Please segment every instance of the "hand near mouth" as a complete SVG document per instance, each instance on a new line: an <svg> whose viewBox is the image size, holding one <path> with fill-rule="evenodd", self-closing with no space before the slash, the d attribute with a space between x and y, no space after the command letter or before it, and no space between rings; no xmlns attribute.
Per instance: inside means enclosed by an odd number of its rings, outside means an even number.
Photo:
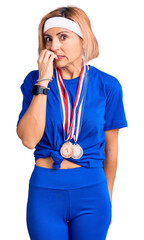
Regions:
<svg viewBox="0 0 144 240"><path fill-rule="evenodd" d="M53 54L55 53L49 50L45 49L43 50L42 50L37 61L39 70L39 79L48 79L53 77L54 69L54 60L57 60L58 58L56 54ZM49 80L44 80L42 84L44 84L46 87L49 82Z"/></svg>

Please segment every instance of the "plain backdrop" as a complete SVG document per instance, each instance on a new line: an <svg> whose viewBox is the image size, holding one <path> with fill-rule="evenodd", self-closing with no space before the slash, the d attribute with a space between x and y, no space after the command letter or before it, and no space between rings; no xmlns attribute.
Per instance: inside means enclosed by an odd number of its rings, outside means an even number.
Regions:
<svg viewBox="0 0 144 240"><path fill-rule="evenodd" d="M16 134L16 125L22 105L22 94L19 88L25 77L30 71L38 69L37 63L38 55L38 26L42 17L50 11L58 7L72 5L82 8L86 12L90 19L93 31L99 43L99 57L88 63L116 77L121 83L123 90L123 98L128 127L119 130L119 142L118 165L113 191L112 212L112 223L109 228L107 236L107 240L136 239L144 239L143 225L144 207L143 208L144 198L143 190L144 180L144 141L143 139L144 131L143 127L144 121L143 107L144 103L144 70L143 66L144 62L144 39L143 24L144 20L143 7L143 2L139 0L135 1L131 0L100 0L90 1L75 0L31 1L26 0L24 1L12 0L3 2L0 8L0 31L1 35L0 40L0 57L1 61L0 82L0 110L1 114L0 123L1 148L0 175L0 212L1 224L0 239L5 240L11 239L20 240L29 240L26 224L26 208L29 179L34 166L34 159L33 150L26 148Z"/></svg>

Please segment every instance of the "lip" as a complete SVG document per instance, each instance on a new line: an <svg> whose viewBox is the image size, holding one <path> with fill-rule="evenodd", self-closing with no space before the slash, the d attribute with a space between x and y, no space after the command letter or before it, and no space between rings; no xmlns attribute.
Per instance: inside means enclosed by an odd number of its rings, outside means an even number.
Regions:
<svg viewBox="0 0 144 240"><path fill-rule="evenodd" d="M59 58L54 60L61 60L65 58L65 56L59 55L56 56Z"/></svg>

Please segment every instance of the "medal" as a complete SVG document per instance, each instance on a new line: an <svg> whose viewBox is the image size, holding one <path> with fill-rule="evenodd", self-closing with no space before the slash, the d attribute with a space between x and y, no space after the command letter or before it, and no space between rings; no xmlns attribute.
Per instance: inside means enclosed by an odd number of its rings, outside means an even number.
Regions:
<svg viewBox="0 0 144 240"><path fill-rule="evenodd" d="M71 142L65 142L62 146L60 150L61 155L65 158L69 158L73 156L74 152L74 150L73 146Z"/></svg>
<svg viewBox="0 0 144 240"><path fill-rule="evenodd" d="M77 144L73 144L74 152L72 156L72 158L77 159L81 158L83 154L83 150L80 146L80 145L76 143Z"/></svg>
<svg viewBox="0 0 144 240"><path fill-rule="evenodd" d="M80 158L83 154L83 150L80 145L76 143L77 139L78 139L78 135L80 131L80 124L82 121L82 109L84 109L84 103L86 92L86 88L88 80L87 75L88 70L87 65L83 65L82 70L81 72L79 81L75 100L73 108L71 107L71 103L66 89L62 75L59 68L55 68L54 72L55 78L55 82L57 87L59 100L60 104L61 113L61 117L63 125L64 133L64 139L65 143L61 146L60 150L60 154L65 158L72 158L76 159ZM75 144L72 144L72 143L68 141L71 139L74 138Z"/></svg>

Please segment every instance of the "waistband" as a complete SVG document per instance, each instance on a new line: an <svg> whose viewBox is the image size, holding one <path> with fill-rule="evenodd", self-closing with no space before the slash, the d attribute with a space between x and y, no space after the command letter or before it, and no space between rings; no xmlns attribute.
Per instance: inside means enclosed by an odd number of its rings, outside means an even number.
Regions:
<svg viewBox="0 0 144 240"><path fill-rule="evenodd" d="M58 169L46 168L38 166L35 163L34 168L29 181L29 184L34 185L40 187L56 189L72 189L84 187L100 183L100 182L107 181L105 173L102 167L98 168L91 168L81 167L66 169Z"/></svg>

